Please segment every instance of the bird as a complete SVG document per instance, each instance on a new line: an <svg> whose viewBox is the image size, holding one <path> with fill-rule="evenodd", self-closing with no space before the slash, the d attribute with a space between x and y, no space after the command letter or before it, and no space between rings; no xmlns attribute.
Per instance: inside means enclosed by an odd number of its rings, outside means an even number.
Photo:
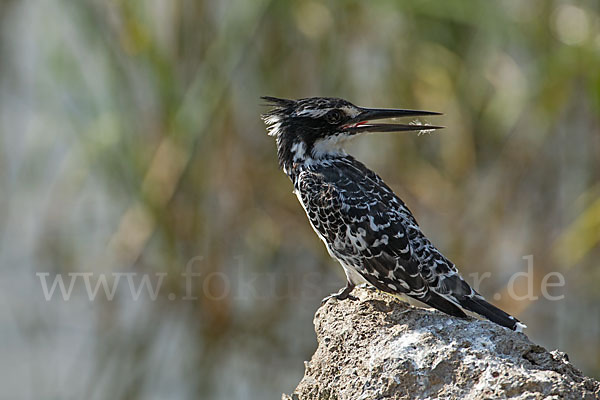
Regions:
<svg viewBox="0 0 600 400"><path fill-rule="evenodd" d="M526 327L519 320L488 302L463 279L454 263L444 256L422 232L415 218L406 205L378 175L345 151L344 146L348 141L364 133L415 131L431 131L442 127L434 125L386 123L380 121L406 117L422 117L440 115L436 112L402 109L372 108L359 107L344 99L331 97L317 97L290 99L265 96L262 98L271 109L261 115L269 135L275 138L279 166L293 183L295 193L317 235L324 243L330 255L340 263L346 275L346 286L322 301L332 298L339 300L356 299L351 293L355 286L365 283L381 291L397 295L405 295L452 316L467 318L465 310L482 316L501 326L520 332Z"/></svg>

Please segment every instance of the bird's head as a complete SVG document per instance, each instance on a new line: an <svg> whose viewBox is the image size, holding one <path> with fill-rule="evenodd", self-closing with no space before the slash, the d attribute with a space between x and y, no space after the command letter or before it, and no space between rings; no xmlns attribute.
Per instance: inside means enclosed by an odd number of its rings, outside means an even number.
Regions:
<svg viewBox="0 0 600 400"><path fill-rule="evenodd" d="M343 99L318 97L293 100L270 97L263 97L273 108L268 112L262 115L270 135L275 137L277 142L280 165L285 168L297 163L337 156L343 154L342 144L348 139L362 133L371 132L426 131L441 128L437 126L426 125L386 123L374 123L370 121L403 117L419 116L440 115L434 112L398 109L384 109L359 107Z"/></svg>

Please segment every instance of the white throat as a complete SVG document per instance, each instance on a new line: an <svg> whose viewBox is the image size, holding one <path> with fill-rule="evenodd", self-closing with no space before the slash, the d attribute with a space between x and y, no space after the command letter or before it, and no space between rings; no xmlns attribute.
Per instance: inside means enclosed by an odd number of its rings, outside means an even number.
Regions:
<svg viewBox="0 0 600 400"><path fill-rule="evenodd" d="M334 136L316 140L313 146L312 155L315 159L325 158L331 156L342 156L347 155L343 148L345 144L350 137L347 135L341 133Z"/></svg>

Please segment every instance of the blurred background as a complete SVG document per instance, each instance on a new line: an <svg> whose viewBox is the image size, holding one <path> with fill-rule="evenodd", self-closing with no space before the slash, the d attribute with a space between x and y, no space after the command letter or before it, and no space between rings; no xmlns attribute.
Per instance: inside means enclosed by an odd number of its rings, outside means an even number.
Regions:
<svg viewBox="0 0 600 400"><path fill-rule="evenodd" d="M4 0L0 2L0 381L2 399L234 399L277 398L296 387L316 346L312 318L322 298L345 284L342 270L329 256L309 225L286 176L278 170L274 141L264 133L262 95L296 98L320 95L342 97L362 106L415 108L444 112L444 116L428 121L448 128L432 135L375 135L358 139L348 150L380 174L408 204L428 236L489 299L526 322L530 339L550 349L561 348L585 374L600 378L600 5L597 1L376 1L258 1L114 0L63 1Z"/></svg>

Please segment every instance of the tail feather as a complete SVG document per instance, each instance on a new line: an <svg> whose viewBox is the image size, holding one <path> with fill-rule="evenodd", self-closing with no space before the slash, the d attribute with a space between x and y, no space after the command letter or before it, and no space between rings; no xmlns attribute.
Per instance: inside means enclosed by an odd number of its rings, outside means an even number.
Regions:
<svg viewBox="0 0 600 400"><path fill-rule="evenodd" d="M466 296L460 300L460 305L466 309L481 315L491 321L515 331L520 332L527 326L512 316L495 306L487 302L484 298L477 297Z"/></svg>
<svg viewBox="0 0 600 400"><path fill-rule="evenodd" d="M463 318L467 318L467 316L462 309L452 302L451 301L432 291L429 291L426 299L419 299L419 300L436 309L450 315L457 317Z"/></svg>

